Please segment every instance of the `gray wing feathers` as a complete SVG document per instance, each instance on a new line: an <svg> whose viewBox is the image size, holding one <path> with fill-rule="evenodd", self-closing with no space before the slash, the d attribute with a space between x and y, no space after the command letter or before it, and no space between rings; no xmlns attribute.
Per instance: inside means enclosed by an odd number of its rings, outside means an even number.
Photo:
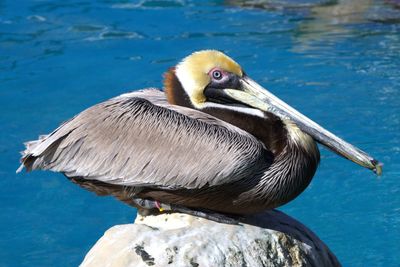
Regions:
<svg viewBox="0 0 400 267"><path fill-rule="evenodd" d="M168 104L163 93L157 90L144 90L122 95L89 108L63 124L49 135L40 137L37 141L28 142L21 161L28 171L32 169L44 169L61 172L70 177L81 177L87 179L93 179L112 184L132 186L149 186L165 188L198 188L236 181L252 174L263 162L264 146L249 134L229 124L198 111Z"/></svg>

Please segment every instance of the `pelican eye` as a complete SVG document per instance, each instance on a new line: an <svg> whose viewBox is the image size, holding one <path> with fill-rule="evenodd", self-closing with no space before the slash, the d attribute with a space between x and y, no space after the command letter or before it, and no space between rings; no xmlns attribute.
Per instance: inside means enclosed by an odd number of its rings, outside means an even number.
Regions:
<svg viewBox="0 0 400 267"><path fill-rule="evenodd" d="M217 70L212 71L212 78L216 80L221 80L223 76L223 75L221 71L217 69Z"/></svg>

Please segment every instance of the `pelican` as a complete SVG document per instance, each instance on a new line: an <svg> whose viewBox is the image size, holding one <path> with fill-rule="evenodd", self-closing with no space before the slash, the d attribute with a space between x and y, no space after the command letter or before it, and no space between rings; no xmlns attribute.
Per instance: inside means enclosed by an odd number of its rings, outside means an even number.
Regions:
<svg viewBox="0 0 400 267"><path fill-rule="evenodd" d="M27 171L40 169L60 172L76 183L100 195L112 195L137 208L141 214L168 211L184 212L219 220L225 215L240 216L278 207L294 199L310 184L319 163L320 156L316 141L336 153L380 175L382 170L380 163L369 155L326 130L278 98L247 76L239 64L223 53L215 50L204 50L192 53L165 73L164 91L153 88L130 92L90 107L64 123L48 135L40 136L38 140L25 143L26 149L22 153L20 171L25 167Z"/></svg>

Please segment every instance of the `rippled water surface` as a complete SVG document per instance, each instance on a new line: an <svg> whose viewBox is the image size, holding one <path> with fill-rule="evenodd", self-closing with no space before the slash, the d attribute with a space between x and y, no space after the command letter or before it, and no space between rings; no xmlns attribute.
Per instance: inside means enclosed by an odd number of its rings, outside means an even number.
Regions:
<svg viewBox="0 0 400 267"><path fill-rule="evenodd" d="M302 222L318 234L334 252L345 266L398 266L400 259L400 9L400 1L182 1L24 1L0 0L0 231L0 266L76 266L99 237L112 225L133 222L136 211L109 197L99 197L72 184L60 174L45 172L15 174L23 142L50 131L63 121L89 106L132 89L162 85L162 73L194 50L213 48L225 51L239 62L250 76L264 85L277 95L335 133L369 152L384 163L384 175L380 178L322 148L321 165L312 183L302 195L280 209Z"/></svg>

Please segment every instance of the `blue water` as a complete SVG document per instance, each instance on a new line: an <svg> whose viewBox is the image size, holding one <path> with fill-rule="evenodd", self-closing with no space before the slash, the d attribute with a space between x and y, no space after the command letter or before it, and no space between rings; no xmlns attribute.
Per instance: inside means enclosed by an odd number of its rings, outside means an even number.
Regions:
<svg viewBox="0 0 400 267"><path fill-rule="evenodd" d="M400 261L400 11L397 1L274 1L254 7L244 1L89 1L24 1L2 0L0 4L0 259L0 266L76 266L104 231L113 225L133 222L136 211L109 197L98 197L71 183L59 173L41 172L15 174L23 142L49 132L62 122L87 107L127 91L152 86L162 87L162 72L195 50L210 48L223 50L237 60L250 76L305 114L348 141L369 152L385 164L383 177L379 178L372 173L322 148L321 165L312 183L302 195L280 209L309 226L331 249L345 266L398 266Z"/></svg>

